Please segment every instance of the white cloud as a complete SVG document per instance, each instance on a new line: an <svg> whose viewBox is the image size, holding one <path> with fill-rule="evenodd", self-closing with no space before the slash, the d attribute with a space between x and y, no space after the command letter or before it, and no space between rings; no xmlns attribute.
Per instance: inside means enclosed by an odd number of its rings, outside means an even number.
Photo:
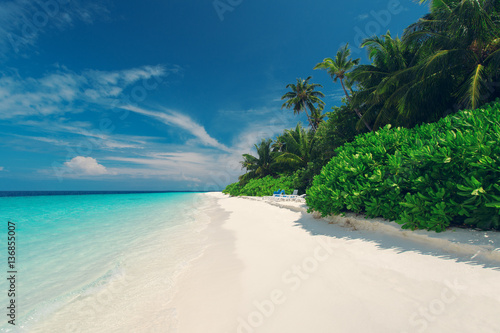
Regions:
<svg viewBox="0 0 500 333"><path fill-rule="evenodd" d="M142 97L149 90L154 89L162 82L162 78L172 73L178 73L181 69L176 66L168 69L163 66L146 66L118 71L105 71L87 70L79 74L71 71L64 67L60 67L56 72L40 78L23 78L17 73L0 77L0 119L4 119L37 115L42 116L72 112L85 111L82 107L73 106L77 104L100 104L109 108L120 104L119 96L127 88L133 85L130 99L134 98L133 90L137 87Z"/></svg>
<svg viewBox="0 0 500 333"><path fill-rule="evenodd" d="M4 167L0 167L0 171L3 171L4 169Z"/></svg>
<svg viewBox="0 0 500 333"><path fill-rule="evenodd" d="M57 167L57 172L50 168L38 171L45 175L69 178L111 177L117 179L135 178L185 182L204 189L222 188L229 183L236 181L238 176L243 173L240 162L242 153L255 153L253 146L263 138L271 138L288 128L294 127L298 119L288 110L280 110L276 108L264 107L256 109L261 112L258 119L245 119L238 136L227 146L210 136L202 125L197 123L187 115L166 109L161 109L153 111L127 105L122 108L131 112L158 120L168 125L188 132L193 135L192 144L166 143L164 138L117 134L93 129L90 122L71 121L63 117L52 117L41 120L16 119L16 124L24 126L37 135L14 135L26 140L28 146L35 147L32 142L39 142L43 149L50 149L47 145L55 146L54 150L62 146L70 147L76 157ZM112 84L120 81L120 75L101 76L103 81ZM88 156L88 147L92 148L92 155L99 154L99 161ZM50 86L49 81L44 81L45 85ZM80 152L79 147L86 150ZM108 155L103 155L104 150ZM90 147L85 143L91 143ZM225 115L230 116L231 112Z"/></svg>
<svg viewBox="0 0 500 333"><path fill-rule="evenodd" d="M111 170L113 173L134 177L167 179L173 181L178 181L182 180L197 183L201 183L210 180L210 175L222 168L216 163L217 155L207 154L202 152L198 153L194 152L172 152L170 153L153 153L140 157L122 157L110 156L103 159L106 160L123 163L126 167L118 167ZM132 166L137 165L137 167Z"/></svg>
<svg viewBox="0 0 500 333"><path fill-rule="evenodd" d="M146 165L152 168L168 170L173 170L177 173L182 170L186 171L189 170L198 172L204 169L210 168L210 163L212 159L209 154L189 152L184 153L176 152L171 153L158 153L147 156L136 158L138 157L108 157L107 160L110 160L126 162L137 164Z"/></svg>
<svg viewBox="0 0 500 333"><path fill-rule="evenodd" d="M228 117L233 117L237 118L246 117L250 117L254 118L257 116L265 116L276 113L276 108L266 107L263 107L259 108L253 108L245 110L238 109L224 110L220 110L216 113L227 118Z"/></svg>
<svg viewBox="0 0 500 333"><path fill-rule="evenodd" d="M58 146L73 147L71 149L98 149L109 151L114 151L126 149L136 149L141 150L150 147L152 142L161 140L161 138L146 136L141 136L117 134L113 134L108 131L98 130L92 129L90 123L76 121L74 122L33 121L23 121L16 123L37 132L41 134L31 136L27 135L11 134L10 137L18 137L24 140L33 140L45 143L54 146Z"/></svg>
<svg viewBox="0 0 500 333"><path fill-rule="evenodd" d="M164 169L138 168L130 168L113 168L110 172L124 176L128 178L134 178L153 179L173 181L185 181L193 183L204 183L204 181L199 178L195 176L186 176L183 171ZM201 175L202 178L205 175Z"/></svg>
<svg viewBox="0 0 500 333"><path fill-rule="evenodd" d="M185 152L153 153L148 156L138 157L108 157L102 159L121 163L126 167L113 169L116 173L136 178L144 178L161 179L169 181L181 181L188 182L203 190L215 189L219 189L224 187L228 184L235 181L242 172L240 163L234 159L232 154L226 152L214 153L212 149L209 153L206 149L195 152ZM236 162L232 165L230 162Z"/></svg>
<svg viewBox="0 0 500 333"><path fill-rule="evenodd" d="M235 139L229 148L214 150L213 146L207 145L190 146L188 152L185 145L154 143L159 138L130 137L128 142L143 140L144 144L143 149L130 150L126 151L108 150L113 153L99 158L99 162L92 158L80 156L66 163L61 173L61 177L72 178L82 178L82 176L103 175L118 175L122 178L155 179L163 181L173 181L184 182L202 189L219 189L234 181L244 172L241 167L241 154L254 152L253 145L265 137L273 137L284 129L296 124L296 120L292 113L284 112L280 114L276 114L271 118L252 123ZM46 169L43 173L53 175L53 170ZM115 135L112 140L121 139L121 135ZM158 112L151 111L156 117ZM52 144L63 144L57 141ZM42 137L34 137L35 141ZM39 141L51 141L43 139ZM144 114L152 117L154 115Z"/></svg>
<svg viewBox="0 0 500 333"><path fill-rule="evenodd" d="M48 143L52 145L61 146L69 146L72 144L68 141L66 141L49 138L45 137L29 136L19 135L15 135L24 139L29 139L38 141Z"/></svg>
<svg viewBox="0 0 500 333"><path fill-rule="evenodd" d="M63 164L68 168L74 173L80 175L99 175L112 174L104 166L98 163L96 159L89 157L77 156Z"/></svg>
<svg viewBox="0 0 500 333"><path fill-rule="evenodd" d="M346 98L346 96L344 91L342 88L338 88L334 90L333 93L327 94L326 93L326 97L335 101L340 101L344 98Z"/></svg>
<svg viewBox="0 0 500 333"><path fill-rule="evenodd" d="M226 151L231 150L226 146L220 143L215 139L210 136L206 131L204 127L194 122L191 118L187 116L171 110L166 110L163 112L151 111L129 105L125 105L127 106L122 106L123 109L131 111L140 114L155 118L170 126L174 125L187 131L199 139L204 145L214 147Z"/></svg>

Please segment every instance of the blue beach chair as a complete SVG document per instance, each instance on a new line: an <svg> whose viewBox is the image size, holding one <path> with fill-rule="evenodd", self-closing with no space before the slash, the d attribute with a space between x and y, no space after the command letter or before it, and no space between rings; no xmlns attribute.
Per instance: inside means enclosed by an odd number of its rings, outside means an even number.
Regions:
<svg viewBox="0 0 500 333"><path fill-rule="evenodd" d="M278 199L284 196L285 195L285 191L283 190L279 190L275 192L274 191L273 198L274 198Z"/></svg>

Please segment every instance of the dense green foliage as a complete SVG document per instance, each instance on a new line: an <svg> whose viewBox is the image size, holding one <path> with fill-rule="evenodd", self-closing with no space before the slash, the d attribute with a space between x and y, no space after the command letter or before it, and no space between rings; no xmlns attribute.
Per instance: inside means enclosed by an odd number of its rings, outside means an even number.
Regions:
<svg viewBox="0 0 500 333"><path fill-rule="evenodd" d="M312 156L311 155L314 133L303 128L299 122L295 129L289 130L285 130L284 133L277 138L275 144L278 154L275 161L285 167L287 171L291 172L306 167Z"/></svg>
<svg viewBox="0 0 500 333"><path fill-rule="evenodd" d="M285 190L285 194L291 194L293 191L293 186L294 176L283 176L278 178L274 178L271 176L265 176L267 177L256 179L251 180L242 187L238 182L228 185L222 193L228 194L234 196L272 196L275 191L281 190Z"/></svg>
<svg viewBox="0 0 500 333"><path fill-rule="evenodd" d="M447 114L466 108L475 108L500 96L496 89L500 79L500 2L496 0L436 0L420 2L430 2L430 13L405 29L402 39L392 37L389 31L383 36L376 36L366 39L361 46L367 48L371 64L360 66L354 69L349 77L359 90L354 94L353 103L355 108L359 108L363 114L363 118L377 128L390 124L397 126L411 127L421 123L435 121Z"/></svg>
<svg viewBox="0 0 500 333"><path fill-rule="evenodd" d="M360 59L352 59L348 44L339 49L334 57L326 57L313 68L326 71L334 82L339 82L345 95L341 105L331 107L331 112L324 113L323 93L316 90L321 85L310 83L311 77L287 85L282 108L292 109L295 114L306 112L309 128L304 128L299 124L293 129L287 129L275 138L267 138L255 145L256 155L244 154L241 164L245 172L237 183L229 185L224 192L233 195L270 195L279 188L289 190L298 189L300 194L307 192L309 206L325 215L352 211L399 221L405 228L441 231L451 224L500 230L499 211L500 207L498 105L488 105L479 110L474 110L479 105L493 101L500 96L500 4L498 0L420 0L430 4L428 14L406 28L402 37L392 36L390 32L365 39L361 45L368 51L369 64L360 64Z"/></svg>
<svg viewBox="0 0 500 333"><path fill-rule="evenodd" d="M222 193L231 195L232 196L238 196L242 187L243 187L240 182L234 182L236 183L232 183L226 186Z"/></svg>
<svg viewBox="0 0 500 333"><path fill-rule="evenodd" d="M500 229L500 144L500 101L480 109L463 111L442 119L438 122L415 127L411 129L386 127L378 131L359 136L352 142L337 149L337 154L314 179L313 185L307 192L307 203L310 209L326 215L352 211L374 217L380 216L400 223L405 228L442 231L451 224L471 226L486 229Z"/></svg>
<svg viewBox="0 0 500 333"><path fill-rule="evenodd" d="M359 134L367 132L366 128L362 127L359 131L356 129L356 125L359 119L348 105L343 105L340 107L333 107L331 112L326 113L328 119L320 125L315 135L314 144L312 148L312 156L311 160L318 163L322 166L326 165L335 153L335 149L348 142L350 142Z"/></svg>

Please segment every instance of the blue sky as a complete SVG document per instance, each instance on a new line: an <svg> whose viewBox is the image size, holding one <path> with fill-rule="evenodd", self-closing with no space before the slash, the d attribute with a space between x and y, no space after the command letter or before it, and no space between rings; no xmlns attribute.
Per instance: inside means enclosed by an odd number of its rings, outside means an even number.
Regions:
<svg viewBox="0 0 500 333"><path fill-rule="evenodd" d="M333 57L340 46L348 42L354 56L367 62L365 50L358 48L362 38L390 30L394 36L427 12L427 8L408 0L357 0L342 2L327 0L302 1L224 0L145 0L141 1L13 0L0 3L0 190L219 190L243 173L238 161L263 137L272 137L306 119L281 108L281 97L286 91L285 86L299 77L313 76L312 82L322 84L327 110L341 102L341 87L333 83L325 72L311 69L325 57Z"/></svg>

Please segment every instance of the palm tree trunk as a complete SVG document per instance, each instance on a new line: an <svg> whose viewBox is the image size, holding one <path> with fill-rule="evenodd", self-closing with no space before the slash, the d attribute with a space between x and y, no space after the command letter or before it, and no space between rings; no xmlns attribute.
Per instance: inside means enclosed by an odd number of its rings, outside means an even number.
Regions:
<svg viewBox="0 0 500 333"><path fill-rule="evenodd" d="M366 121L367 120L363 119L361 114L357 108L354 108L354 110L358 117L362 120L366 127L371 133L372 129ZM340 78L340 82L344 91L345 94L349 102L351 102L351 99L346 90L344 85L343 80L344 79Z"/></svg>
<svg viewBox="0 0 500 333"><path fill-rule="evenodd" d="M309 123L314 133L316 131L315 127L312 121L312 119L307 112L307 106L303 105L304 111L306 113L308 120Z"/></svg>
<svg viewBox="0 0 500 333"><path fill-rule="evenodd" d="M312 115L310 119L309 121L311 126L311 128L313 132L316 132L317 128L316 123L315 124L313 117L312 119ZM310 113L312 114L312 112Z"/></svg>

